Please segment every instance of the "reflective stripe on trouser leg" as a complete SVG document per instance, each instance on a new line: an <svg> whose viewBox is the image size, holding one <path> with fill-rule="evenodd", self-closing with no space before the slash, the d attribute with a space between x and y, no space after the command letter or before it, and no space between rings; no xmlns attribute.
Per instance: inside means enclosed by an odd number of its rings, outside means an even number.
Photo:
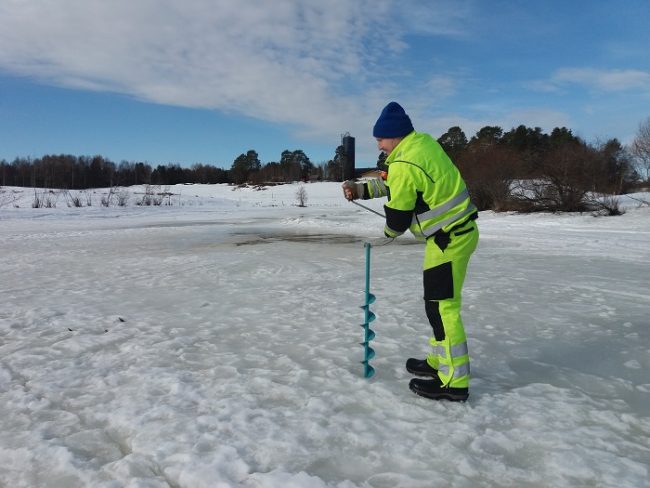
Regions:
<svg viewBox="0 0 650 488"><path fill-rule="evenodd" d="M450 243L443 253L431 238L427 243L424 262L424 284L427 315L434 331L434 336L429 340L433 350L426 360L430 365L438 370L438 375L444 385L452 387L465 388L469 386L469 358L464 327L461 317L461 293L470 257L476 248L478 240L478 229L475 222L473 231L457 236L452 234Z"/></svg>
<svg viewBox="0 0 650 488"><path fill-rule="evenodd" d="M436 340L435 336L431 337L429 342L432 348L431 354L427 357L427 361L430 365L438 370L438 375L443 384L451 387L464 388L469 387L469 355L465 333L460 313L460 300L452 299L439 301L437 306L445 332L443 340Z"/></svg>

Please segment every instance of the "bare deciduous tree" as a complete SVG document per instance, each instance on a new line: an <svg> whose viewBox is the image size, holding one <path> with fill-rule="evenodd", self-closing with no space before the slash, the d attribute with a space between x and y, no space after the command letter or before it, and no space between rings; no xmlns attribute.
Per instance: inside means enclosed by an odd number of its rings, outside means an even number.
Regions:
<svg viewBox="0 0 650 488"><path fill-rule="evenodd" d="M539 211L564 212L585 211L591 209L586 200L590 189L590 181L584 176L593 173L594 150L588 146L576 144L565 144L550 152L542 161L539 177L531 180L522 180L514 192L514 196L521 206L521 210L528 211Z"/></svg>
<svg viewBox="0 0 650 488"><path fill-rule="evenodd" d="M297 191L296 192L296 197L298 201L299 207L305 207L308 198L307 196L307 192L304 185L300 185Z"/></svg>
<svg viewBox="0 0 650 488"><path fill-rule="evenodd" d="M610 194L592 194L588 201L589 205L594 209L595 215L614 216L619 216L625 214L625 210L621 206L620 198L616 195Z"/></svg>
<svg viewBox="0 0 650 488"><path fill-rule="evenodd" d="M107 195L102 195L100 202L103 207L109 207L111 204L113 200L114 192L114 188L111 187Z"/></svg>
<svg viewBox="0 0 650 488"><path fill-rule="evenodd" d="M115 192L115 193L117 205L121 207L125 207L127 204L130 196L129 192L125 189L121 189Z"/></svg>
<svg viewBox="0 0 650 488"><path fill-rule="evenodd" d="M32 208L56 208L56 204L59 196L59 193L47 189L40 191L34 188L34 199L32 203Z"/></svg>
<svg viewBox="0 0 650 488"><path fill-rule="evenodd" d="M517 156L513 151L505 147L494 145L477 146L467 151L458 159L458 165L464 177L471 195L473 203L477 206L479 210L492 209L496 211L510 210L511 187L516 174Z"/></svg>
<svg viewBox="0 0 650 488"><path fill-rule="evenodd" d="M163 198L161 195L161 190L160 185L145 185L145 191L143 197L141 201L137 202L137 205L142 206L161 206L163 202Z"/></svg>
<svg viewBox="0 0 650 488"><path fill-rule="evenodd" d="M650 183L650 116L645 121L640 124L636 137L632 144L632 154L636 157L640 167L645 173L645 181Z"/></svg>
<svg viewBox="0 0 650 488"><path fill-rule="evenodd" d="M64 192L64 193L68 207L82 207L83 205L81 197L81 194L78 192L74 194L69 191Z"/></svg>

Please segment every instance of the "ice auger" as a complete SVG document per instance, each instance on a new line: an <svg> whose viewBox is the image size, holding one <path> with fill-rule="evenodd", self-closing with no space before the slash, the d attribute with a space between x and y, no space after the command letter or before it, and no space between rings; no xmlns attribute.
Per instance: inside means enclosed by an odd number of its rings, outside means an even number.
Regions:
<svg viewBox="0 0 650 488"><path fill-rule="evenodd" d="M369 327L370 323L375 320L376 316L370 309L370 305L375 302L376 298L370 291L370 258L371 244L367 241L364 245L365 251L365 303L361 307L364 311L364 323L360 325L364 330L364 340L361 344L364 348L364 358L362 362L364 369L364 377L369 378L374 375L375 369L369 364L369 360L375 356L375 351L369 345L370 341L375 338L375 332Z"/></svg>

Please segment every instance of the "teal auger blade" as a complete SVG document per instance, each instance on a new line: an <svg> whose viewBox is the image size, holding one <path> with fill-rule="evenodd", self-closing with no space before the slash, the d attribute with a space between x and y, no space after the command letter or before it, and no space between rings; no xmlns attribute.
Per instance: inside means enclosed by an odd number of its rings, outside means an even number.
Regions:
<svg viewBox="0 0 650 488"><path fill-rule="evenodd" d="M367 328L365 331L365 341L366 343L375 338L375 332L371 329Z"/></svg>
<svg viewBox="0 0 650 488"><path fill-rule="evenodd" d="M365 378L369 378L373 376L375 373L375 369L371 366L369 365L367 361L363 361L362 363L364 364L364 376Z"/></svg>
<svg viewBox="0 0 650 488"><path fill-rule="evenodd" d="M364 337L363 341L366 342L375 338L375 332L367 326L369 325L367 324L360 324L362 325L360 326L364 328ZM363 344L363 342L360 343Z"/></svg>
<svg viewBox="0 0 650 488"><path fill-rule="evenodd" d="M364 306L360 307L363 308L366 313L366 322L364 323L369 323L375 320L376 319L376 315L371 311L367 308L369 306Z"/></svg>
<svg viewBox="0 0 650 488"><path fill-rule="evenodd" d="M374 349L373 349L366 344L364 347L365 349L365 359L363 360L367 361L375 357L375 353Z"/></svg>
<svg viewBox="0 0 650 488"><path fill-rule="evenodd" d="M375 356L375 352L373 348L368 347L368 359L373 359Z"/></svg>
<svg viewBox="0 0 650 488"><path fill-rule="evenodd" d="M373 294L369 293L366 298L366 305L369 305L375 302L376 300L376 296Z"/></svg>

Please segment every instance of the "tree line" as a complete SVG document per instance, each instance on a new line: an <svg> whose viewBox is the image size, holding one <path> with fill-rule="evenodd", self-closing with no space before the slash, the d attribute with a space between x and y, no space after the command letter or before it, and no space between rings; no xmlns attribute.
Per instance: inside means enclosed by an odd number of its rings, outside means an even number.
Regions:
<svg viewBox="0 0 650 488"><path fill-rule="evenodd" d="M506 132L499 126L485 126L469 139L459 126L452 127L437 139L461 171L467 183L474 202L480 209L511 210L550 210L579 211L589 208L588 196L596 193L615 195L627 192L640 182L650 180L650 117L640 127L636 138L630 147L624 147L616 138L590 144L576 136L567 127L556 127L548 135L540 128L521 125ZM189 168L174 164L152 166L146 163L123 161L117 164L101 156L46 155L40 158L16 158L13 162L0 161L0 185L5 186L22 186L40 188L78 189L139 185L170 185L182 183L200 183L261 184L316 180L341 181L348 156L342 145L337 147L331 160L315 165L302 150L283 150L278 161L262 163L257 152L252 149L239 155L228 170L208 164L195 164ZM382 168L385 155L379 155L377 167Z"/></svg>
<svg viewBox="0 0 650 488"><path fill-rule="evenodd" d="M184 167L176 163L153 167L148 163L123 161L118 164L102 156L46 155L40 158L17 158L10 162L0 159L0 186L15 186L60 189L83 189L144 184L157 185L171 185L185 183L198 183L205 184L228 183L234 184L303 181L314 179L328 179L334 176L327 173L327 164L314 165L302 150L283 151L279 161L262 164L256 151L250 150L236 157L229 170L209 164L195 164L190 167Z"/></svg>
<svg viewBox="0 0 650 488"><path fill-rule="evenodd" d="M17 158L12 162L0 161L0 183L4 186L17 186L41 188L74 189L103 188L117 186L128 186L142 184L167 185L182 183L229 183L227 171L211 165L197 164L188 169L177 164L159 165L155 168L146 163L123 161L116 165L113 161L101 156L77 156L61 154L62 155L46 155L40 158Z"/></svg>

